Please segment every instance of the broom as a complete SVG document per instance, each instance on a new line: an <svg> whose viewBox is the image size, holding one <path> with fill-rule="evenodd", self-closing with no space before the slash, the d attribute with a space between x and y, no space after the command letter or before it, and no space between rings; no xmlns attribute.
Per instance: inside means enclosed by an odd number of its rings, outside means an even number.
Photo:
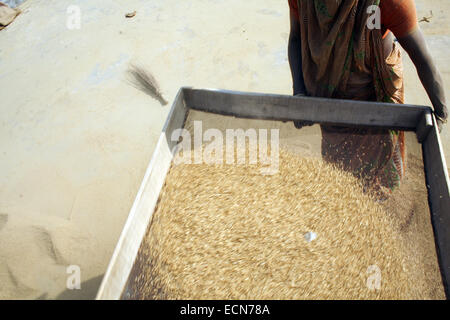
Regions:
<svg viewBox="0 0 450 320"><path fill-rule="evenodd" d="M159 87L158 83L153 75L147 70L143 66L134 64L130 64L129 73L131 77L130 82L138 89L146 93L152 97L160 102L163 106L169 104L164 98Z"/></svg>

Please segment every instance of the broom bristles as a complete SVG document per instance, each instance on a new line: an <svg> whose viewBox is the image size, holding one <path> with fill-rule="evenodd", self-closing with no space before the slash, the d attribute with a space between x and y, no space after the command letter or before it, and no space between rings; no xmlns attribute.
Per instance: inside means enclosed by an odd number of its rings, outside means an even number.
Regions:
<svg viewBox="0 0 450 320"><path fill-rule="evenodd" d="M167 105L168 102L165 100L161 91L158 83L156 79L151 72L144 68L143 66L134 64L130 64L129 71L132 78L131 81L134 86L140 90L148 94L152 97L157 100L163 105Z"/></svg>

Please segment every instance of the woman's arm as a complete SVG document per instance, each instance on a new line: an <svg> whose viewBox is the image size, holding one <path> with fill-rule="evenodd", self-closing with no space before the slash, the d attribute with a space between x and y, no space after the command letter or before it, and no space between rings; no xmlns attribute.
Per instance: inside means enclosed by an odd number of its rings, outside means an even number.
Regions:
<svg viewBox="0 0 450 320"><path fill-rule="evenodd" d="M298 20L298 16L291 10L290 15L290 24L291 24L289 40L288 49L288 55L292 78L293 80L293 95L306 95L306 91L304 82L302 66L301 45L300 25ZM308 121L294 121L294 125L297 129L301 129L305 126L310 126L315 123Z"/></svg>
<svg viewBox="0 0 450 320"><path fill-rule="evenodd" d="M302 66L301 45L300 25L297 16L290 9L290 32L288 48L288 55L292 78L293 80L293 95L302 94L306 94L303 76Z"/></svg>
<svg viewBox="0 0 450 320"><path fill-rule="evenodd" d="M428 49L423 35L419 28L408 35L398 39L399 42L408 54L416 67L418 75L429 97L434 108L434 112L438 121L439 129L442 129L442 124L446 122L448 114L442 78L434 62Z"/></svg>

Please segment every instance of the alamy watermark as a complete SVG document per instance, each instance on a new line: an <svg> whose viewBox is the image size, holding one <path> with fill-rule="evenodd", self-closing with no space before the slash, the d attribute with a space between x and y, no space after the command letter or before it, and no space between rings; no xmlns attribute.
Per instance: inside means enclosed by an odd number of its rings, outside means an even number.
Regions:
<svg viewBox="0 0 450 320"><path fill-rule="evenodd" d="M77 30L81 29L81 9L78 5L72 5L67 8L67 14L66 27L70 30Z"/></svg>
<svg viewBox="0 0 450 320"><path fill-rule="evenodd" d="M372 265L367 268L367 274L369 275L367 279L366 284L367 288L372 291L379 290L381 289L381 282L382 278L381 273L381 269L376 265Z"/></svg>
<svg viewBox="0 0 450 320"><path fill-rule="evenodd" d="M66 272L69 276L67 277L66 284L67 289L72 290L80 290L81 288L81 270L79 266L77 265L71 265L67 267Z"/></svg>
<svg viewBox="0 0 450 320"><path fill-rule="evenodd" d="M368 6L366 13L370 15L369 16L366 22L367 27L371 30L376 29L381 29L381 11L379 6L377 5L370 5L372 6Z"/></svg>
<svg viewBox="0 0 450 320"><path fill-rule="evenodd" d="M248 164L253 165L257 164L261 165L260 170L261 174L270 175L277 173L279 168L279 129L270 129L270 139L268 129L258 129L250 128L246 130L242 129L226 129L225 134L219 129L210 128L203 132L203 125L202 121L193 121L193 138L189 131L183 128L174 130L171 135L171 141L178 142L176 146L174 161L175 164L199 164L203 163L210 164L234 164L241 165ZM248 162L246 155L248 152Z"/></svg>

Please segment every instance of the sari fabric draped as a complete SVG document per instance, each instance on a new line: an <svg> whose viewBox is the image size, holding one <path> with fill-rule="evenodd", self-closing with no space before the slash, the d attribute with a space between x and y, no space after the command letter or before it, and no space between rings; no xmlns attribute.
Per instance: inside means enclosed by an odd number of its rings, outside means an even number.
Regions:
<svg viewBox="0 0 450 320"><path fill-rule="evenodd" d="M404 94L401 53L398 46L395 42L391 53L386 57L383 50L381 29L371 28L367 22L374 18L380 0L298 0L298 10L301 33L302 66L305 85L309 96L400 103L404 102ZM322 154L325 160L339 165L363 179L372 186L392 190L398 186L405 172L406 160L405 139L404 132L378 128L350 128L322 125Z"/></svg>

